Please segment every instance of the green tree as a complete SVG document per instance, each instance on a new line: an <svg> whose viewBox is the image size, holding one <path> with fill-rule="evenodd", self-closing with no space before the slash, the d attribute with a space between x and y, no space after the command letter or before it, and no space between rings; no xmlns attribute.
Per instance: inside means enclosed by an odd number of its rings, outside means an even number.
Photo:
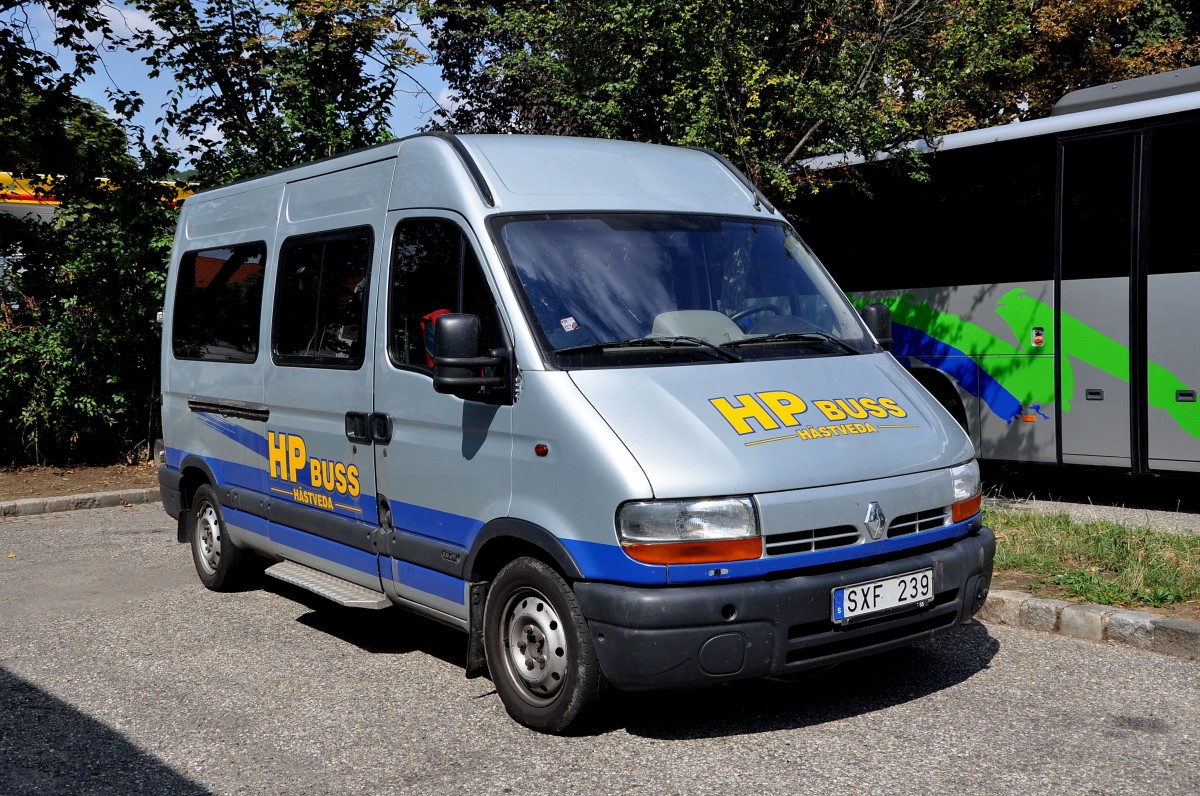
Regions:
<svg viewBox="0 0 1200 796"><path fill-rule="evenodd" d="M807 155L850 149L874 151L923 134L922 118L909 112L909 105L929 88L914 59L941 22L940 0L736 0L727 4L686 0L446 0L425 0L418 8L432 32L435 55L458 103L437 119L439 125L462 130L570 133L705 146L721 151L781 199L794 195L799 183L798 162Z"/></svg>
<svg viewBox="0 0 1200 796"><path fill-rule="evenodd" d="M26 173L58 173L69 179L61 170L61 161L70 159L73 153L63 149L61 138L66 120L77 113L79 101L74 92L80 81L94 72L102 51L92 41L99 40L120 43L99 0L0 0L0 169ZM136 97L114 91L113 101L119 111L132 109L138 102ZM49 30L35 25L33 20L41 15L50 21ZM57 58L51 50L61 53Z"/></svg>
<svg viewBox="0 0 1200 796"><path fill-rule="evenodd" d="M1073 90L1200 64L1200 11L1191 0L1033 0L1017 3L1006 0L945 0L945 23L933 34L927 48L917 54L917 64L931 76L928 110L934 127L949 132L1045 116L1062 96Z"/></svg>
<svg viewBox="0 0 1200 796"><path fill-rule="evenodd" d="M386 140L390 135L386 125L396 90L413 84L406 70L426 57L413 46L404 15L406 0L295 0L279 4L248 0L136 0L137 7L146 12L166 35L147 30L134 38L154 77L170 72L178 85L170 95L164 121L191 142L186 151L195 161L199 182L212 185L254 175Z"/></svg>
<svg viewBox="0 0 1200 796"><path fill-rule="evenodd" d="M178 160L163 149L144 149L134 157L124 131L93 103L74 98L57 122L42 129L42 135L59 146L55 157L44 156L36 165L59 175L42 181L42 189L62 202L49 222L0 213L0 460L62 461L130 456L152 438L157 421L158 329L155 316L162 305L163 287L175 216L173 185L157 182ZM27 94L26 105L35 106L43 98Z"/></svg>
<svg viewBox="0 0 1200 796"><path fill-rule="evenodd" d="M74 95L80 80L97 69L104 47L121 45L99 0L51 0L10 2L0 6L0 170L11 172L61 203L50 223L0 212L0 463L12 460L64 460L96 456L108 460L126 453L147 437L156 417L157 333L153 320L161 304L166 257L174 217L172 207L163 200L175 190L159 182L177 160L154 141L146 142L136 131L131 141L126 129L96 105ZM141 100L114 89L109 99L117 113L134 111ZM31 22L44 12L50 27Z"/></svg>
<svg viewBox="0 0 1200 796"><path fill-rule="evenodd" d="M916 138L1047 114L1056 99L1071 89L1198 63L1197 12L1189 0L737 0L727 3L651 0L421 0L418 11L432 32L435 57L458 101L436 119L436 125L466 131L502 131L594 135L707 146L723 153L784 202L806 187L798 162L811 155L852 150L871 154Z"/></svg>

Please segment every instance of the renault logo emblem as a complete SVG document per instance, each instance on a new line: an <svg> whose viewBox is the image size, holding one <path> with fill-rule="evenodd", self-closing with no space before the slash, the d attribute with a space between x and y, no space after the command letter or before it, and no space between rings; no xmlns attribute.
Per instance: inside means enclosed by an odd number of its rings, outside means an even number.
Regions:
<svg viewBox="0 0 1200 796"><path fill-rule="evenodd" d="M872 501L869 505L864 524L873 539L877 540L882 537L887 524L887 518L877 502Z"/></svg>

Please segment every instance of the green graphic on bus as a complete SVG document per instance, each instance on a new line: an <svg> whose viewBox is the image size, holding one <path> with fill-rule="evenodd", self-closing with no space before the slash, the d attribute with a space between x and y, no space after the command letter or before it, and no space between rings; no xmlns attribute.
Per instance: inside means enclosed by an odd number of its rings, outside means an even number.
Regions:
<svg viewBox="0 0 1200 796"><path fill-rule="evenodd" d="M908 293L875 299L889 308L892 314L895 356L934 360L932 364L955 379L964 390L982 400L991 411L1010 423L1027 408L1045 417L1043 406L1054 403L1054 357L1058 344L1052 333L1047 333L1043 346L1035 348L1008 341L973 323L934 308ZM1074 362L1083 362L1124 382L1129 383L1130 349L1066 313L1060 313L1062 337L1067 341L1062 358L1060 403L1063 412L1070 412L1075 394ZM1148 405L1166 411L1188 434L1200 438L1200 413L1194 412L1194 405L1176 401L1176 392L1192 388L1163 366L1150 361L1147 376ZM1003 294L993 311L1005 321L1017 341L1023 340L1031 328L1040 327L1048 331L1054 329L1054 308L1018 287ZM854 301L860 309L870 301L860 298Z"/></svg>

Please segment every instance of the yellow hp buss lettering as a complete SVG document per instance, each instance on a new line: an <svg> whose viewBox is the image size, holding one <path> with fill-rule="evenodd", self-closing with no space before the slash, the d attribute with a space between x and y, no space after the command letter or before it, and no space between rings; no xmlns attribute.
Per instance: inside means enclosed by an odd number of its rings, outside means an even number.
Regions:
<svg viewBox="0 0 1200 796"><path fill-rule="evenodd" d="M754 429L750 425L748 420L753 419L761 426L762 430L771 430L778 429L779 425L769 412L749 394L735 396L733 400L738 401L738 405L734 405L727 399L722 397L710 399L710 403L718 410L733 427L739 435L754 433Z"/></svg>
<svg viewBox="0 0 1200 796"><path fill-rule="evenodd" d="M334 507L332 500L327 496L296 487L292 490L293 499L298 503L317 506L321 508L332 510Z"/></svg>
<svg viewBox="0 0 1200 796"><path fill-rule="evenodd" d="M268 452L270 477L297 484L301 473L308 473L310 487L355 497L359 496L361 489L358 467L353 464L308 457L306 442L298 435L269 431L268 436ZM333 502L326 496L296 488L292 494L296 502L333 509Z"/></svg>
<svg viewBox="0 0 1200 796"><path fill-rule="evenodd" d="M766 391L736 395L731 399L720 397L709 401L740 436L785 427L801 427L805 425L797 416L805 414L811 404L829 421L878 419L907 417L907 411L889 397L816 399L807 402L793 393L785 391ZM799 430L796 435L804 439L825 437L842 434L867 433L878 430L868 423L848 423L841 426L809 426L814 436L804 437ZM816 433L817 428L827 429L848 428L853 430L832 431L827 434Z"/></svg>
<svg viewBox="0 0 1200 796"><path fill-rule="evenodd" d="M353 496L357 496L360 491L357 466L353 465L346 465L340 462L329 461L313 458L311 462L310 481L315 488L323 489Z"/></svg>
<svg viewBox="0 0 1200 796"><path fill-rule="evenodd" d="M291 435L283 433L268 432L268 444L270 477L295 483L297 474L304 466L307 459L306 447L303 439L297 435Z"/></svg>
<svg viewBox="0 0 1200 796"><path fill-rule="evenodd" d="M803 440L813 440L842 435L872 433L878 433L878 429L869 423L848 423L839 425L810 426L806 428L799 429L795 432L796 436Z"/></svg>

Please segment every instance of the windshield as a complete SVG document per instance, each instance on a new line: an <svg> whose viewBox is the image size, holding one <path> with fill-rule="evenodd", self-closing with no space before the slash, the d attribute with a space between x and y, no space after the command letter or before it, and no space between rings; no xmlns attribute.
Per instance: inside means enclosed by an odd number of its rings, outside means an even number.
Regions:
<svg viewBox="0 0 1200 796"><path fill-rule="evenodd" d="M869 352L875 347L852 308L799 237L786 224L712 216L649 214L595 214L498 217L493 228L499 247L515 272L544 343L555 354L560 366L590 366L688 361L724 361Z"/></svg>

